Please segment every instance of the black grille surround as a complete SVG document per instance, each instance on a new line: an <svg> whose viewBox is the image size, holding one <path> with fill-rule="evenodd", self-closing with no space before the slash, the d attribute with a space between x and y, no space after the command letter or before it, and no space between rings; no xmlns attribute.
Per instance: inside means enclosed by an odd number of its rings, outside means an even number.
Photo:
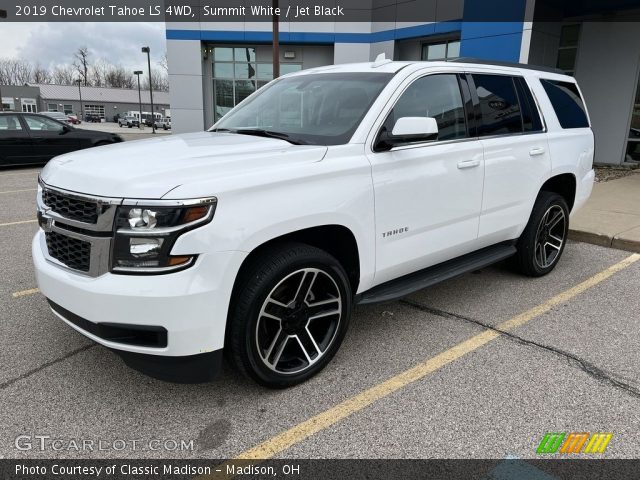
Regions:
<svg viewBox="0 0 640 480"><path fill-rule="evenodd" d="M70 268L84 272L89 272L90 267L91 247L91 243L69 237L52 231L45 233L47 247L50 256Z"/></svg>
<svg viewBox="0 0 640 480"><path fill-rule="evenodd" d="M44 189L43 194L43 203L54 212L64 217L69 219L91 224L97 223L99 212L100 214L99 205L95 202L78 199L50 189Z"/></svg>

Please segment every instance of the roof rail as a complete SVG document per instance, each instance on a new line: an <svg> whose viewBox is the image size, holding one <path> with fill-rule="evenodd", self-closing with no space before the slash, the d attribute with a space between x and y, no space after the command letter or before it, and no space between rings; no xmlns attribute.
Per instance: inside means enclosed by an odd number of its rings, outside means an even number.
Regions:
<svg viewBox="0 0 640 480"><path fill-rule="evenodd" d="M511 62L497 61L467 57L460 57L447 61L459 63L473 63L485 65L511 67L545 72L565 75L565 72L557 68L518 63L516 62Z"/></svg>

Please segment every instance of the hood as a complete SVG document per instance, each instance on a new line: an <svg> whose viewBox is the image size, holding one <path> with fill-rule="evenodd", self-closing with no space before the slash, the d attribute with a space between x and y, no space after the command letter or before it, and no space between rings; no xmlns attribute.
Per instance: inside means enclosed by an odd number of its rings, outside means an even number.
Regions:
<svg viewBox="0 0 640 480"><path fill-rule="evenodd" d="M59 156L48 162L41 174L42 180L49 185L81 193L101 196L131 198L160 198L176 187L194 182L211 181L214 194L216 180L231 176L240 177L244 174L258 173L262 170L285 167L289 164L310 163L322 160L327 150L324 146L293 145L283 140L245 135L211 132L200 132L188 134L171 135L92 148Z"/></svg>

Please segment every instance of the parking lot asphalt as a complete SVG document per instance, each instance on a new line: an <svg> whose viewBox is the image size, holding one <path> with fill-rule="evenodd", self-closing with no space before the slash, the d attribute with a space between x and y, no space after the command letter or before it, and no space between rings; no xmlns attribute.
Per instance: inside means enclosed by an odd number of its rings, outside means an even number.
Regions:
<svg viewBox="0 0 640 480"><path fill-rule="evenodd" d="M456 278L396 302L356 308L349 333L335 359L320 375L297 387L282 391L266 390L239 376L226 365L219 380L202 385L177 385L154 380L126 367L118 356L78 334L52 315L36 288L30 252L31 239L35 231L35 189L38 169L0 170L0 258L3 265L0 290L0 458L233 458L239 455L304 458L533 458L545 432L610 432L614 434L604 458L640 458L640 296L640 262L629 253L571 241L555 271L541 279L524 278L499 265ZM105 442L104 450L44 449L16 449L15 438L21 435L49 436L53 439ZM156 450L147 447L152 440L170 443ZM175 450L171 441L184 441L187 448ZM115 440L128 442L125 449L112 448Z"/></svg>

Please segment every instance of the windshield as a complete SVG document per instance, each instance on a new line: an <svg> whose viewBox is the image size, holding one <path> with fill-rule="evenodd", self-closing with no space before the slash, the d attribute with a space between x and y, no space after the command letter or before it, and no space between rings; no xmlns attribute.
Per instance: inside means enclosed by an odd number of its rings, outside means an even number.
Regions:
<svg viewBox="0 0 640 480"><path fill-rule="evenodd" d="M371 105L393 75L388 73L353 72L351 73L331 73L300 75L280 79L264 87L217 123L211 131L236 131L248 133L265 130L273 136L280 135L295 143L321 145L337 145L347 143Z"/></svg>

